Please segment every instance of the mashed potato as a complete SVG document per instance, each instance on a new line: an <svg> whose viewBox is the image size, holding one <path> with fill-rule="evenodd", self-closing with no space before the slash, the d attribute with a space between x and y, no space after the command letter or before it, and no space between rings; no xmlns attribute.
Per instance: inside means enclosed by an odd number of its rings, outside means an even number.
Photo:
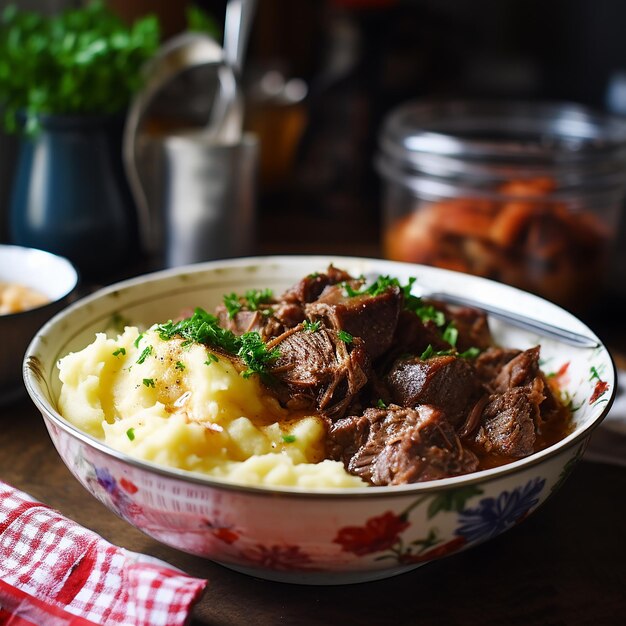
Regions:
<svg viewBox="0 0 626 626"><path fill-rule="evenodd" d="M348 474L341 463L324 459L325 426L317 416L290 417L264 389L256 376L242 378L229 359L213 354L206 346L199 344L184 346L181 339L162 340L153 328L142 334L134 327L129 327L115 339L104 334L97 334L95 341L81 351L67 355L58 362L62 385L59 404L62 415L78 428L104 441L112 447L135 457L162 465L202 473L228 481L253 485L315 487L348 487L367 486L360 478Z"/></svg>

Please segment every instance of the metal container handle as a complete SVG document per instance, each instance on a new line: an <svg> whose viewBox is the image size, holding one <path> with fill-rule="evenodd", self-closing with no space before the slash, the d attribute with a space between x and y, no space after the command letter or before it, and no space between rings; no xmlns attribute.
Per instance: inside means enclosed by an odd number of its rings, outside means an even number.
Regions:
<svg viewBox="0 0 626 626"><path fill-rule="evenodd" d="M223 126L227 124L238 96L237 79L232 67L226 62L224 51L218 43L206 34L198 33L183 33L167 41L145 67L146 82L143 89L138 93L131 103L125 125L123 140L123 160L128 180L137 208L141 241L146 252L157 252L160 239L160 223L159 216L153 214L137 165L137 139L139 130L145 114L155 97L170 83L182 73L192 68L216 66L219 86L209 121L203 132L208 139L221 136Z"/></svg>

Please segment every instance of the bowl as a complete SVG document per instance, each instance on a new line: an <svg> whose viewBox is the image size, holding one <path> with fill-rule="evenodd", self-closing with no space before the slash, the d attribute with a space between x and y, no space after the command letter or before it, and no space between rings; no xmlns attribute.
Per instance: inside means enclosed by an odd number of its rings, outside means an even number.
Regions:
<svg viewBox="0 0 626 626"><path fill-rule="evenodd" d="M60 385L56 365L59 358L92 342L95 331L103 331L112 317L120 314L132 321L149 324L174 318L184 307L201 306L209 310L227 293L270 287L278 294L311 272L322 271L331 263L356 275L372 273L395 276L403 282L416 275L420 287L480 298L484 303L503 305L596 339L592 331L570 313L538 297L486 279L436 268L388 261L340 257L293 257L254 258L212 262L159 272L110 286L73 304L49 321L37 334L28 348L24 363L24 377L28 392L41 413L53 442L70 471L91 494L132 525L164 544L211 560L238 571L270 580L306 584L346 584L390 577L489 540L526 519L558 489L582 455L591 432L606 414L615 394L615 370L610 355L600 342L596 348L578 348L529 333L490 319L495 339L503 345L525 348L541 343L543 367L558 376L572 407L574 427L563 440L531 456L500 467L456 477L408 485L309 490L294 488L271 488L234 485L203 475L162 467L135 459L84 433L63 419L57 408Z"/></svg>
<svg viewBox="0 0 626 626"><path fill-rule="evenodd" d="M0 245L0 282L25 286L41 294L49 301L45 304L18 312L0 315L0 337L2 341L2 356L0 360L0 404L8 403L24 393L21 366L26 348L38 329L57 312L67 304L78 283L78 272L67 259L41 250L11 245Z"/></svg>

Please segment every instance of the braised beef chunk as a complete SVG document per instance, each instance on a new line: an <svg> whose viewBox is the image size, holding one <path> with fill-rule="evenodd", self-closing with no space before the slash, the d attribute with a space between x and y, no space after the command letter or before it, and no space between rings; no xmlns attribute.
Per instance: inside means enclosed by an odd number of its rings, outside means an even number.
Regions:
<svg viewBox="0 0 626 626"><path fill-rule="evenodd" d="M421 354L427 349L429 345L436 351L446 350L451 348L450 344L442 339L441 333L436 325L430 321L425 323L413 312L406 310L402 310L398 317L398 321L392 342L389 352L393 355L397 356L401 354Z"/></svg>
<svg viewBox="0 0 626 626"><path fill-rule="evenodd" d="M452 426L440 410L432 406L422 405L415 408L407 408L391 405L384 409L367 409L362 416L345 418L332 425L329 435L329 446L332 458L343 461L349 471L374 485L395 485L435 479L475 471L478 466L478 459L471 450L464 449Z"/></svg>
<svg viewBox="0 0 626 626"><path fill-rule="evenodd" d="M354 416L344 417L334 422L330 426L326 444L327 454L330 459L342 461L347 469L350 461L361 447L366 443L370 434L370 429L371 423L365 414L358 416Z"/></svg>
<svg viewBox="0 0 626 626"><path fill-rule="evenodd" d="M539 369L539 346L519 353L503 365L494 378L487 386L492 392L485 406L479 428L474 441L487 452L519 458L531 454L534 450L538 430L541 425L541 406L546 397L544 379Z"/></svg>
<svg viewBox="0 0 626 626"><path fill-rule="evenodd" d="M488 384L495 378L504 366L508 362L521 353L521 351L516 349L505 349L498 347L491 347L480 353L474 361L475 370L481 381Z"/></svg>
<svg viewBox="0 0 626 626"><path fill-rule="evenodd" d="M502 394L493 394L485 408L481 425L476 436L476 441L486 452L519 458L533 453L536 438L535 427L535 421L537 413L537 405L533 403L526 389L518 387L507 390Z"/></svg>
<svg viewBox="0 0 626 626"><path fill-rule="evenodd" d="M260 310L248 310L244 308L231 316L225 306L221 305L216 308L216 313L221 327L229 330L237 335L241 335L247 332L258 332L265 341L266 341L284 332L286 326L281 319L272 313L274 307L270 306Z"/></svg>
<svg viewBox="0 0 626 626"><path fill-rule="evenodd" d="M353 280L352 276L346 272L330 265L325 273L314 273L305 277L289 289L282 295L281 300L286 302L304 304L311 302L317 299L325 288L329 285L333 285L341 282Z"/></svg>
<svg viewBox="0 0 626 626"><path fill-rule="evenodd" d="M348 344L335 330L321 327L313 332L299 327L289 330L267 344L270 349L278 348L280 355L269 372L279 381L286 386L289 395L294 394L299 404L303 403L303 398L308 398L320 413L334 420L342 416L355 396L366 385L369 362L362 340L355 336Z"/></svg>
<svg viewBox="0 0 626 626"><path fill-rule="evenodd" d="M360 337L365 343L366 350L373 360L384 353L390 346L392 342L403 300L402 291L396 286L390 286L383 293L376 295L370 295L365 293L351 296L347 295L342 285L332 285L325 288L317 300L306 305L305 310L308 317L315 320L323 320L329 326L338 330L344 330L353 336Z"/></svg>
<svg viewBox="0 0 626 626"><path fill-rule="evenodd" d="M261 332L266 322L266 320L260 311L255 311L241 310L231 316L224 305L219 305L216 309L216 313L221 327L229 330L237 335L241 335L247 332L254 331Z"/></svg>
<svg viewBox="0 0 626 626"><path fill-rule="evenodd" d="M393 366L386 379L392 401L397 404L406 407L414 407L421 404L430 404L444 411L452 425L458 427L463 423L469 410L481 392L481 387L472 367L465 359L450 355L433 357L423 360L417 356L399 359Z"/></svg>
<svg viewBox="0 0 626 626"><path fill-rule="evenodd" d="M539 354L540 348L538 346L520 353L503 366L491 384L491 387L497 392L503 392L511 388L530 384L539 375Z"/></svg>
<svg viewBox="0 0 626 626"><path fill-rule="evenodd" d="M284 329L293 328L305 320L305 315L304 308L298 304L285 302L281 302L274 307L273 316L283 325Z"/></svg>

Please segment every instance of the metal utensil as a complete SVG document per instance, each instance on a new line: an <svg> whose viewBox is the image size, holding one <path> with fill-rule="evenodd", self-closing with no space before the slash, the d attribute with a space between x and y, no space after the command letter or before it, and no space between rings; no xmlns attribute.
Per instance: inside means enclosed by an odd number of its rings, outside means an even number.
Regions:
<svg viewBox="0 0 626 626"><path fill-rule="evenodd" d="M439 301L448 304L469 307L480 310L515 327L524 329L562 342L580 348L594 349L601 345L597 339L568 329L562 328L543 320L529 317L519 312L506 309L472 298L428 289L416 284L411 291L412 295L422 298ZM370 283L377 279L378 275L369 274L364 277Z"/></svg>
<svg viewBox="0 0 626 626"><path fill-rule="evenodd" d="M142 91L138 93L131 104L127 117L123 141L123 155L125 167L132 193L137 206L142 243L147 252L156 252L162 237L160 216L154 215L137 164L138 154L138 135L141 124L149 107L159 93L177 77L192 68L211 66L216 67L219 84L218 96L215 100L208 125L203 131L207 137L219 141L219 136L226 123L225 118L232 113L234 107L233 103L239 95L234 69L226 61L223 48L214 40L204 33L184 33L171 39L163 45L147 65L145 71L147 81Z"/></svg>
<svg viewBox="0 0 626 626"><path fill-rule="evenodd" d="M234 79L234 94L227 94L227 105L219 127L216 132L218 141L227 144L237 143L241 140L244 118L244 99L240 84L243 64L253 17L256 6L256 0L229 0L226 7L224 35L224 57L226 62L233 71Z"/></svg>
<svg viewBox="0 0 626 626"><path fill-rule="evenodd" d="M237 74L241 74L250 31L253 18L256 7L256 0L229 0L226 9L224 40L224 51L226 60L234 69Z"/></svg>
<svg viewBox="0 0 626 626"><path fill-rule="evenodd" d="M505 309L470 298L439 292L429 292L420 295L420 296L454 305L466 306L482 310L490 315L516 327L535 332L542 336L546 336L579 348L596 348L601 345L597 339L566 329L558 327L548 322L528 317L518 312Z"/></svg>

